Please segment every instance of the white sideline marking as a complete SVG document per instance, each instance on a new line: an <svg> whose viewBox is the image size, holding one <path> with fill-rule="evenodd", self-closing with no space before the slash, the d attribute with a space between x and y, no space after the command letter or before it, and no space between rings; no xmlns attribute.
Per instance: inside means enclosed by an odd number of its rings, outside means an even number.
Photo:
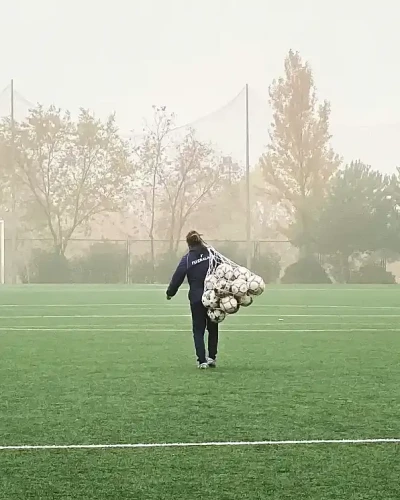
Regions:
<svg viewBox="0 0 400 500"><path fill-rule="evenodd" d="M57 307L64 308L75 308L120 307L149 308L153 310L159 308L188 308L188 303L168 303L163 304L153 303L101 303L85 304L79 303L81 304L0 304L0 308L53 308ZM251 307L254 308L286 308L309 309L358 309L367 310L371 309L382 310L399 310L400 306L375 306L353 305L326 305L282 304L257 304L253 303Z"/></svg>
<svg viewBox="0 0 400 500"><path fill-rule="evenodd" d="M135 333L139 332L156 333L167 333L190 332L190 328L182 329L164 329L166 328L156 329L135 327L129 328L119 328L79 327L51 328L47 327L43 328L39 326L35 328L27 327L0 327L0 332L20 331L35 332L128 332ZM224 333L234 332L249 333L303 333L309 333L313 332L320 333L336 333L340 332L344 333L361 332L400 332L400 329L383 327L379 329L375 328L363 328L343 329L339 328L335 329L269 329L249 329L244 327L241 329L234 329L230 328L224 329Z"/></svg>
<svg viewBox="0 0 400 500"><path fill-rule="evenodd" d="M124 318L177 318L190 317L190 314L133 314L95 315L77 315L73 314L69 315L43 315L39 314L37 315L0 315L0 319L34 319L45 318L49 319L54 318L94 318L101 319ZM241 318L254 318L258 317L277 318L329 318L331 317L336 318L340 317L343 318L347 317L360 318L400 318L400 314L320 314L245 314L240 315ZM240 316L231 316L235 318Z"/></svg>
<svg viewBox="0 0 400 500"><path fill-rule="evenodd" d="M56 318L63 318L61 319L70 318L95 318L99 319L122 318L154 318L158 317L163 318L188 317L192 316L189 314L156 314L122 315L78 315L72 314L70 315L20 315L16 316L10 315L0 315L0 319L39 319L43 318L47 319Z"/></svg>
<svg viewBox="0 0 400 500"><path fill-rule="evenodd" d="M188 303L175 304L167 303L162 304L156 303L83 303L85 304L80 303L78 304L0 304L0 308L52 308L56 307L65 308L76 308L107 307L148 307L153 309L161 307L188 307ZM263 305L257 304L257 307L261 307Z"/></svg>
<svg viewBox="0 0 400 500"><path fill-rule="evenodd" d="M161 448L194 447L211 447L254 446L269 446L292 445L312 445L335 444L378 444L387 443L400 444L400 438L379 438L377 439L321 439L309 440L253 441L192 442L160 443L143 443L121 444L104 444L60 445L28 445L0 446L0 451L14 451L37 450L63 450L86 449L116 449Z"/></svg>
<svg viewBox="0 0 400 500"><path fill-rule="evenodd" d="M272 322L259 322L255 323L251 322L250 327L253 328L279 327L304 328L304 322L281 322L276 321ZM124 322L112 324L113 325L98 323L90 323L91 328L98 328L105 327L106 331L108 329L112 330L120 328L133 329L143 331L143 327L136 322ZM347 327L354 330L356 326L362 328L386 329L391 325L386 322L369 324L371 323L367 321L360 324L356 323L347 323ZM67 323L57 323L56 327L59 328L71 329L88 328L88 323L75 323L71 324ZM183 329L181 323L180 328L173 328L167 324L165 329L161 329L159 324L155 326L155 331L188 331ZM342 332L344 327L343 322L329 322L329 328L339 328ZM309 327L322 328L327 324L324 320L319 322L314 322L307 325ZM230 325L235 327L242 326L241 322L237 323L225 323L222 325L225 332L229 324ZM9 329L18 328L18 326L8 325L10 326L1 326L0 329ZM38 325L30 325L29 328L41 330L42 328L40 324ZM243 324L243 328L247 328L248 324ZM47 325L43 325L46 329L50 327ZM148 328L144 328L145 330L149 330ZM151 332L152 327L150 327Z"/></svg>
<svg viewBox="0 0 400 500"><path fill-rule="evenodd" d="M9 293L13 293L30 292L35 291L35 293L52 293L57 292L64 293L68 292L76 294L78 290L84 292L88 291L96 293L108 293L112 292L123 293L150 292L161 292L165 293L168 284L161 285L153 284L145 285L141 288L135 288L135 286L123 285L119 288L115 288L99 285L82 285L67 285L64 287L55 287L51 285L47 286L36 285L8 286L4 289ZM279 285L266 288L266 291L275 292L340 292L369 292L373 291L386 292L400 292L400 288L395 285L391 285L379 287L370 286L366 285L359 288L349 288L345 286L341 286L337 287L329 285L324 288L303 288L300 286L297 288L286 288L286 285L280 286ZM179 290L183 292L188 291L188 287L181 287Z"/></svg>

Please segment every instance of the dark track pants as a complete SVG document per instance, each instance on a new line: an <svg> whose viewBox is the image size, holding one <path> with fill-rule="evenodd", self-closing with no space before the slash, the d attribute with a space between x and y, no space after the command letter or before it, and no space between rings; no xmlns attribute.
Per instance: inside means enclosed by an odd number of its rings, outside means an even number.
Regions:
<svg viewBox="0 0 400 500"><path fill-rule="evenodd" d="M210 358L216 359L218 344L218 324L214 323L208 318L206 309L201 302L191 303L193 335L196 353L198 362L202 363L206 362L206 354L204 338L206 328L208 331L208 353Z"/></svg>

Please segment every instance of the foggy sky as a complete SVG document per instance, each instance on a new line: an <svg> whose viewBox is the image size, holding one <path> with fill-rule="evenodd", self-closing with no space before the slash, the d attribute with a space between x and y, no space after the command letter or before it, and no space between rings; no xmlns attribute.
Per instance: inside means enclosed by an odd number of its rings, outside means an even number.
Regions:
<svg viewBox="0 0 400 500"><path fill-rule="evenodd" d="M327 0L236 0L112 0L68 0L15 0L1 5L0 24L1 59L0 70L0 92L14 77L16 89L31 102L53 103L76 112L80 106L89 107L102 117L116 109L119 124L124 133L141 127L142 117L149 116L151 104L162 104L176 112L180 123L189 122L224 105L248 82L259 97L252 115L266 114L268 84L282 73L283 59L289 49L298 50L313 66L319 97L328 99L332 106L332 130L335 148L349 160L359 158L377 168L389 170L400 164L397 143L400 133L400 73L398 59L400 5L393 1ZM0 101L0 113L5 114L8 103L4 96Z"/></svg>

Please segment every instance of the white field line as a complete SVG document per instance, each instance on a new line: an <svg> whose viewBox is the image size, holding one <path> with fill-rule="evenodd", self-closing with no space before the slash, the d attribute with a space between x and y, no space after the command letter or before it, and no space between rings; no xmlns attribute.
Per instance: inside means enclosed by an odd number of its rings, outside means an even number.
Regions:
<svg viewBox="0 0 400 500"><path fill-rule="evenodd" d="M63 319L68 318L94 318L101 319L124 318L182 318L190 317L190 314L133 314L95 315L78 315L74 314L66 315L46 315L38 314L36 315L0 315L0 319L41 319L43 318L48 319L59 318ZM274 318L332 318L400 318L400 314L319 314L249 314L245 313L240 316L242 318L255 318L259 317Z"/></svg>
<svg viewBox="0 0 400 500"><path fill-rule="evenodd" d="M123 322L110 325L99 322L95 323L90 322L90 327L95 328L99 328L106 327L103 329L112 331L118 328L131 329L139 331L143 331L143 327L137 323ZM251 323L251 328L262 327L305 327L305 322L276 322L269 322ZM57 323L57 328L73 329L88 328L88 323ZM371 327L370 321L366 321L361 324L357 323L347 323L346 326L355 328L355 326L366 327ZM377 329L387 329L389 323L377 323L373 322L372 328ZM340 327L340 330L343 330L344 322L329 322L328 327L333 328ZM315 328L326 326L326 321L320 321L318 322L308 323L308 326L317 327ZM222 326L224 331L229 330L229 326L241 326L241 324L224 323ZM174 328L167 324L167 329L173 331L188 331L189 327L185 329ZM43 326L39 325L30 325L29 328L33 330L41 330ZM9 329L18 328L18 325L1 326L0 329ZM160 324L154 328L161 331ZM149 332L153 329L144 328ZM248 326L247 322L243 327ZM166 329L162 329L162 331L167 331Z"/></svg>
<svg viewBox="0 0 400 500"><path fill-rule="evenodd" d="M232 441L188 442L164 443L143 443L121 444L86 444L64 445L20 445L0 446L0 451L59 450L85 450L108 449L129 449L152 448L176 448L199 447L222 447L245 446L271 446L294 445L349 445L394 444L400 444L400 438L378 438L376 439L325 439L303 440L274 440L256 441Z"/></svg>
<svg viewBox="0 0 400 500"><path fill-rule="evenodd" d="M56 292L67 293L87 292L96 293L106 293L115 292L120 293L153 292L160 292L165 294L167 288L167 284L163 285L154 285L142 286L142 288L137 288L133 286L126 285L119 288L107 288L107 286L95 285L90 286L80 285L76 285L61 287L57 287L49 286L49 288L37 286L8 286L4 288L7 293L19 293L23 292L32 293L52 293ZM366 287L354 288L328 286L324 288L289 288L277 286L265 289L266 291L273 292L331 292L369 292L373 291L386 292L400 292L400 287L391 285L390 286L374 287L364 286ZM184 292L188 291L188 287L182 287L179 291Z"/></svg>
<svg viewBox="0 0 400 500"><path fill-rule="evenodd" d="M0 304L0 308L72 308L92 308L115 307L149 308L153 310L161 308L188 308L188 303L177 304L139 303L105 303L85 304L79 303L81 304ZM256 304L252 303L251 308L281 308L314 309L351 309L374 310L399 310L400 306L374 306L352 305L307 305L285 304Z"/></svg>
<svg viewBox="0 0 400 500"><path fill-rule="evenodd" d="M68 308L90 308L117 307L136 307L140 308L145 307L152 308L153 310L161 307L184 307L188 308L188 303L176 304L166 303L162 304L156 303L139 303L97 303L89 304L91 303L79 304L0 304L0 308ZM263 306L257 303L257 307L261 307ZM253 306L256 304L252 304ZM398 308L400 309L400 305Z"/></svg>
<svg viewBox="0 0 400 500"><path fill-rule="evenodd" d="M16 286L12 287L0 287L8 294L19 294L23 293L32 294L32 293L39 294L70 293L75 293L73 294L82 293L121 293L134 294L138 292L162 292L165 294L167 286L159 287L152 285L142 288L129 287L123 288L103 288L100 284L99 288L92 288L78 285L73 287L58 288L48 287L50 288L20 287ZM188 288L181 287L180 291L187 292Z"/></svg>
<svg viewBox="0 0 400 500"><path fill-rule="evenodd" d="M40 314L36 315L20 315L16 316L10 315L0 315L0 320L3 319L50 319L59 318L63 319L67 318L78 319L86 318L99 319L138 318L176 318L191 317L191 314L149 314L127 315L77 315L73 314L69 315L43 315Z"/></svg>
<svg viewBox="0 0 400 500"><path fill-rule="evenodd" d="M55 327L56 328L40 327L35 328L27 327L0 327L0 332L86 332L110 332L114 333L118 332L143 333L169 333L190 332L190 328L184 329L178 329L162 328L158 329L150 328L111 328L89 327L67 327L63 328ZM247 328L236 329L228 328L224 330L224 333L236 332L245 333L298 333L332 333L387 332L400 332L400 329L392 328L364 328L344 329L340 328L334 329L297 329L293 328L289 329L280 329L280 328L272 330L264 328L262 329L254 329L245 327Z"/></svg>

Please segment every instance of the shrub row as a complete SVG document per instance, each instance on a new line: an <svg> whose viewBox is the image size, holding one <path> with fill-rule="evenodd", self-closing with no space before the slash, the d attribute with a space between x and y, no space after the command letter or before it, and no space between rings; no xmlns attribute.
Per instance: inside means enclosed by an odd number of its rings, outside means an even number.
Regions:
<svg viewBox="0 0 400 500"><path fill-rule="evenodd" d="M68 260L65 256L42 251L33 252L30 264L20 270L20 278L23 283L91 283L95 284L140 283L167 283L177 264L179 256L172 254L163 254L154 265L148 255L129 260L126 250L120 246L112 243L105 242L93 244L85 255ZM331 284L332 280L316 258L309 257L302 259L286 268L281 280L282 284ZM351 273L349 283L356 284L396 284L395 276L379 265L368 264L361 267L358 271ZM279 256L273 252L254 257L252 264L252 270L263 277L267 283L275 283L279 278L281 269ZM235 243L220 246L219 250L232 260L242 265L246 262L245 254Z"/></svg>
<svg viewBox="0 0 400 500"><path fill-rule="evenodd" d="M299 261L287 267L280 283L289 284L331 284L332 280L316 258L312 257L308 257L299 260ZM386 270L380 264L370 264L359 267L360 269L351 273L348 283L355 284L396 284L396 279L394 275Z"/></svg>
<svg viewBox="0 0 400 500"><path fill-rule="evenodd" d="M93 244L87 253L79 257L68 259L64 256L39 250L34 252L28 265L24 266L19 273L22 283L88 283L99 284L137 283L168 283L180 257L175 254L166 254L159 256L154 264L149 255L129 259L126 249L117 244L105 242ZM280 273L280 260L278 254L270 253L258 256L252 261L252 270L256 273L262 275L266 282L274 282L278 280ZM245 265L245 254L236 244L232 243L219 248L222 253L239 264Z"/></svg>

